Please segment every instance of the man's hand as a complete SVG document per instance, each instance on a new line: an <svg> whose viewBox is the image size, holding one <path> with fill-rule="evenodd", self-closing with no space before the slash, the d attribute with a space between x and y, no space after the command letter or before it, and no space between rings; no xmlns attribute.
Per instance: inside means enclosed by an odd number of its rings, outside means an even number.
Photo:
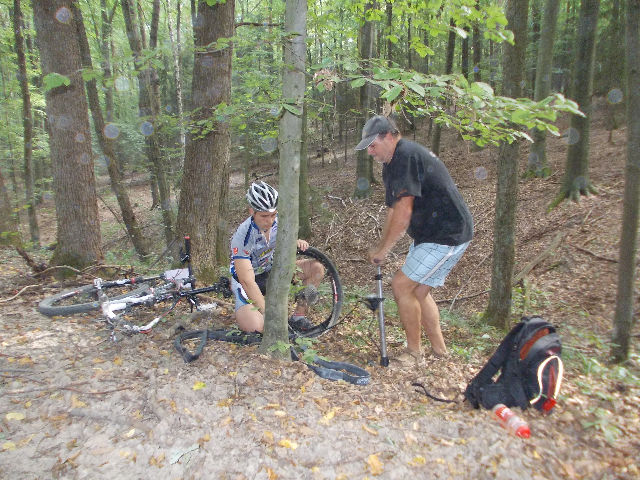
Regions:
<svg viewBox="0 0 640 480"><path fill-rule="evenodd" d="M308 242L304 240L300 239L298 239L297 242L297 248L301 251L305 251L309 246Z"/></svg>
<svg viewBox="0 0 640 480"><path fill-rule="evenodd" d="M384 263L385 263L387 254L389 252L376 248L372 248L374 249L369 250L369 259L372 264L376 265L380 265Z"/></svg>

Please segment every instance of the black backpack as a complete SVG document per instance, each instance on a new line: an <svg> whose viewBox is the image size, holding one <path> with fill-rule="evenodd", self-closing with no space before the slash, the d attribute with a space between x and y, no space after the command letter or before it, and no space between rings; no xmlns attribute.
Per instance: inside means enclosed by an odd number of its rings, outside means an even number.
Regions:
<svg viewBox="0 0 640 480"><path fill-rule="evenodd" d="M563 372L563 364L560 357L562 348L560 339L555 330L554 326L539 317L523 317L519 323L509 332L487 363L471 381L465 391L465 398L476 408L482 407L490 409L500 402L510 407L517 406L523 409L533 406L540 411L549 412L554 408L561 384ZM498 378L494 381L493 377L500 371Z"/></svg>

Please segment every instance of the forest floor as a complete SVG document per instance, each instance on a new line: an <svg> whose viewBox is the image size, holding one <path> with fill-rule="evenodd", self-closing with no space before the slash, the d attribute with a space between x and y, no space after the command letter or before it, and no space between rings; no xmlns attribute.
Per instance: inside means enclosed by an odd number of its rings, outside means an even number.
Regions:
<svg viewBox="0 0 640 480"><path fill-rule="evenodd" d="M374 291L373 269L365 260L367 250L378 236L384 215L382 187L376 185L372 199L353 201L355 161L351 144L346 166L340 153L337 165L314 157L309 179L314 193L312 245L328 253L337 265L349 297L343 310L345 322L319 339L313 348L329 359L349 361L369 369L372 381L367 387L322 380L300 363L280 363L259 354L256 348L210 341L199 360L186 365L173 348L176 320L190 328L232 324L231 312L223 306L212 318L190 317L186 311L155 328L151 334L123 337L115 344L95 315L48 319L37 312L37 302L68 284L35 276L20 256L7 247L0 252L0 477L15 479L54 478L161 478L272 479L541 478L638 478L640 474L640 371L637 342L639 332L636 320L632 360L620 367L606 365L615 302L626 140L625 129L615 130L610 144L601 113L592 122L590 176L599 194L546 211L560 187L567 147L563 138L548 140L550 178L519 181L516 271L525 275L515 290L513 315L538 314L556 324L562 337L566 370L558 406L549 417L530 410L519 412L532 428L530 440L508 436L486 410L474 410L463 401L462 390L498 345L504 333L483 325L478 316L486 306L491 273L497 150L474 151L448 131L441 156L469 204L475 220L475 239L442 288L433 294L441 307L443 332L452 355L442 360L427 355L425 366L411 370L395 367L393 357L402 347L403 335L391 301L385 302L390 368L378 367L377 324L370 312L356 306L356 297ZM109 209L100 202L106 250L114 250L123 236ZM43 245L55 242L55 219L51 200L39 211ZM243 186L239 174L233 176L230 197L238 200L229 220L230 229L244 217ZM389 281L394 270L401 264L409 242L403 241L385 268L385 295L390 298ZM149 217L146 185L137 185L132 193L143 218ZM413 381L421 382L434 394L457 402L438 403L415 391ZM124 253L106 258L108 263L128 263ZM46 250L29 252L39 261L47 262ZM523 144L521 165L525 165L529 147ZM424 143L425 131L419 128L415 139ZM113 197L105 193L104 200L114 208Z"/></svg>

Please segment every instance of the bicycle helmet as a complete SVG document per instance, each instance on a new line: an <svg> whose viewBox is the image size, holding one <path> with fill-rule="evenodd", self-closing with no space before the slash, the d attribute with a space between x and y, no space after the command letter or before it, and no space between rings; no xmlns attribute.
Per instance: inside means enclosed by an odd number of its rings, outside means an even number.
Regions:
<svg viewBox="0 0 640 480"><path fill-rule="evenodd" d="M278 193L272 186L262 181L252 183L247 192L246 197L250 205L254 210L259 211L273 212L276 211L278 199Z"/></svg>

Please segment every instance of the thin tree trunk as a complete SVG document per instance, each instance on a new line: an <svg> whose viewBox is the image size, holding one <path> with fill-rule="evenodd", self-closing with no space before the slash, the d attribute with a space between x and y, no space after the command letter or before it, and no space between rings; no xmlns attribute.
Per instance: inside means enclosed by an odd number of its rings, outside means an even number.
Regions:
<svg viewBox="0 0 640 480"><path fill-rule="evenodd" d="M307 142L308 136L306 135L307 129L307 106L305 101L302 119L302 139L300 157L299 201L299 230L298 237L304 239L309 240L312 234L310 216L311 218L310 207L310 202L309 174L308 172L309 168ZM336 163L340 163L339 162L336 155Z"/></svg>
<svg viewBox="0 0 640 480"><path fill-rule="evenodd" d="M485 318L489 324L505 329L509 327L510 321L516 234L515 230L518 187L518 174L519 144L515 141L510 144L504 143L500 145L498 159L497 172L496 211L494 227L494 237L493 260L490 296ZM516 99L522 95L522 83L524 76L524 63L527 39L527 24L528 0L507 0L506 13L509 28L514 34L514 45L505 45L503 64L504 77L503 82L505 95Z"/></svg>
<svg viewBox="0 0 640 480"><path fill-rule="evenodd" d="M622 362L629 358L631 333L634 321L634 289L636 266L640 200L640 0L627 0L626 35L627 123L627 155L625 181L623 216L618 275L618 282L611 355L614 362Z"/></svg>
<svg viewBox="0 0 640 480"><path fill-rule="evenodd" d="M180 62L181 54L181 0L176 0L176 37L174 42L173 30L171 26L170 11L170 0L167 0L167 25L170 41L172 46L172 50L174 65L174 78L176 86L176 95L177 113L179 124L179 139L180 155L176 171L181 170L184 163L186 136L184 126L184 114L182 90L182 78Z"/></svg>
<svg viewBox="0 0 640 480"><path fill-rule="evenodd" d="M287 323L288 303L288 296L295 267L296 242L298 231L299 171L300 167L305 86L306 30L307 0L287 0L285 10L284 63L290 67L283 70L283 98L290 98L298 113L285 111L280 121L279 137L280 151L279 192L281 199L279 203L279 227L273 266L267 284L268 294L266 300L264 337L260 348L263 353L270 354L283 360L290 360L290 351L271 348L276 344L288 342L288 327Z"/></svg>
<svg viewBox="0 0 640 480"><path fill-rule="evenodd" d="M31 108L31 99L29 91L24 44L24 40L22 32L23 22L20 0L14 0L14 10L13 21L19 76L23 107L22 112L23 113L24 157L23 163L24 167L25 199L28 214L30 235L31 241L34 245L39 246L40 234L36 214L36 208L34 192L34 183L32 169L33 120Z"/></svg>
<svg viewBox="0 0 640 480"><path fill-rule="evenodd" d="M21 243L17 220L8 192L5 186L4 177L0 169L0 232L4 233L0 237L0 245L18 245Z"/></svg>
<svg viewBox="0 0 640 480"><path fill-rule="evenodd" d="M472 42L473 54L473 61L474 81L478 82L482 82L482 74L480 65L482 60L482 40L479 23L475 22L473 28L473 38ZM480 10L479 1L480 0L476 0L475 7L476 10Z"/></svg>
<svg viewBox="0 0 640 480"><path fill-rule="evenodd" d="M456 34L454 28L456 25L453 17L450 21L450 31L449 31L446 55L445 74L450 74L453 70L453 63L455 47ZM436 156L440 154L441 134L442 128L440 124L436 123L433 127L431 138L431 149Z"/></svg>
<svg viewBox="0 0 640 480"><path fill-rule="evenodd" d="M368 198L371 194L371 186L374 182L372 158L367 154L366 150L357 151L356 182L356 187L354 193L354 197L359 198ZM365 21L359 32L360 39L359 43L360 55L361 59L366 63L368 59L373 58L376 33L375 28L375 23L370 21ZM360 101L359 110L360 114L359 123L361 129L368 118L373 112L373 97L372 88L368 83L360 87L359 96ZM365 4L364 13L373 8L373 3L369 2Z"/></svg>
<svg viewBox="0 0 640 480"><path fill-rule="evenodd" d="M160 128L159 119L160 104L158 78L156 70L140 64L142 53L145 43L144 36L140 35L136 27L135 9L131 8L130 0L121 0L122 9L130 45L135 57L136 68L139 72L139 104L140 116L149 120L144 121L141 128L145 136L148 157L152 170L152 177L157 185L160 208L162 213L165 240L168 246L173 240L173 217L171 204L169 183L166 176L165 165L161 155L159 133ZM153 9L150 33L150 47L153 51L157 46L157 37L159 18L159 0L153 0ZM142 21L140 17L139 24L142 33Z"/></svg>
<svg viewBox="0 0 640 480"><path fill-rule="evenodd" d="M555 206L566 198L577 202L581 195L588 195L597 191L589 179L589 149L591 110L591 101L593 85L596 34L600 1L596 0L582 0L579 20L576 56L576 61L573 76L573 86L574 98L585 116L572 115L569 136L569 146L567 156L565 173L559 194L552 204Z"/></svg>
<svg viewBox="0 0 640 480"><path fill-rule="evenodd" d="M138 256L143 260L149 253L147 240L143 234L136 218L127 192L122 183L122 176L118 167L117 157L114 146L115 139L108 139L105 135L105 123L100 105L99 96L95 78L86 82L88 101L98 142L105 156L111 186L119 205L125 227ZM77 35L83 66L89 69L93 68L88 41L83 21L82 13L75 2L71 4L71 10L76 18Z"/></svg>
<svg viewBox="0 0 640 480"><path fill-rule="evenodd" d="M546 0L545 4L538 51L534 97L534 101L539 101L547 97L551 91L552 66L553 54L553 45L555 37L559 7L559 0ZM546 131L534 129L531 135L535 142L531 145L531 149L528 159L527 175L537 177L547 177L550 173L546 157Z"/></svg>

